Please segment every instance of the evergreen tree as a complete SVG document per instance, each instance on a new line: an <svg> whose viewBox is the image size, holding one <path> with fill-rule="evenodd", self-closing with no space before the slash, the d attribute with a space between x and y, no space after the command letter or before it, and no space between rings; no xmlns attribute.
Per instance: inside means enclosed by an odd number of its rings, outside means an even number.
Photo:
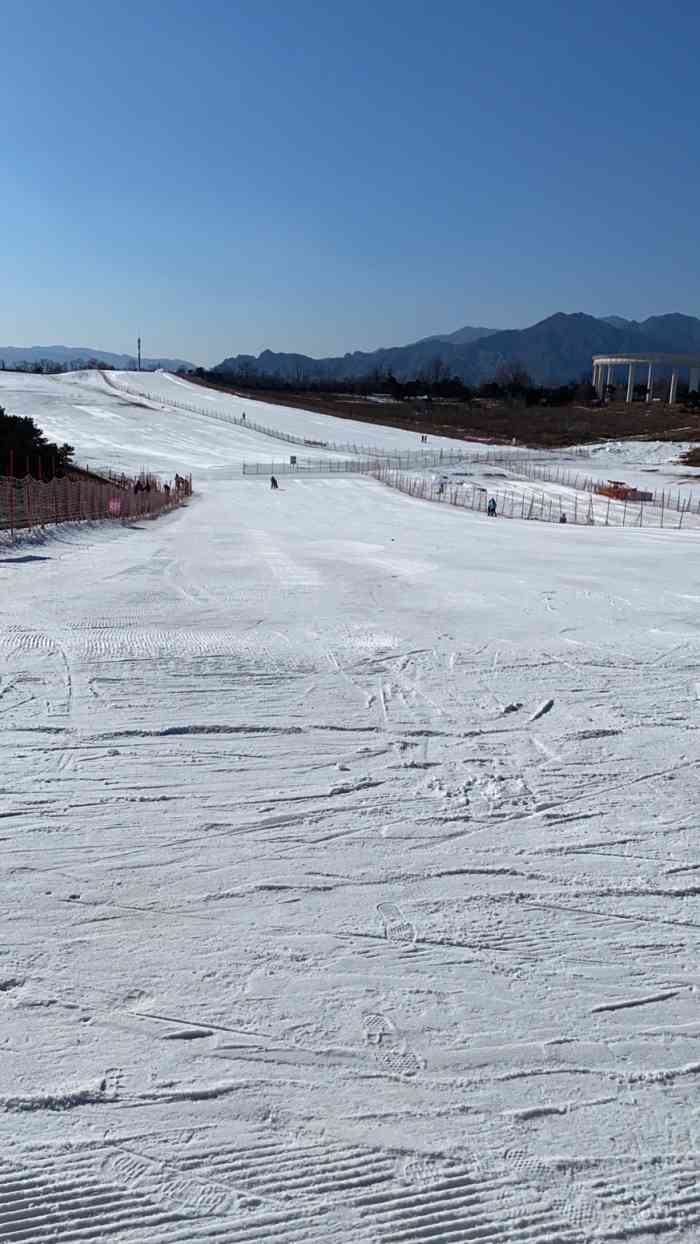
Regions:
<svg viewBox="0 0 700 1244"><path fill-rule="evenodd" d="M70 466L74 449L67 442L60 446L48 440L30 417L9 416L4 408L0 406L0 475L8 475L11 469L17 477L28 473L36 477L50 478L55 474L63 474L66 468Z"/></svg>

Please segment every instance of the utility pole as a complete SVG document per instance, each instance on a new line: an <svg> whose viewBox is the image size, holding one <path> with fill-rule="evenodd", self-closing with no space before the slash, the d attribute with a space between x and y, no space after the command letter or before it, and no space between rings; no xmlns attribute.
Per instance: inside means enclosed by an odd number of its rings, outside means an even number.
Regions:
<svg viewBox="0 0 700 1244"><path fill-rule="evenodd" d="M141 339L140 335L137 339L138 353L138 371L141 372Z"/></svg>

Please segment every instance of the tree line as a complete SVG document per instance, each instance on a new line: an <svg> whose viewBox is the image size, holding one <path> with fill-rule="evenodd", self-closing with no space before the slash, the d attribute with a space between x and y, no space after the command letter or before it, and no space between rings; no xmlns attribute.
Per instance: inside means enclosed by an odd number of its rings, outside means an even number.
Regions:
<svg viewBox="0 0 700 1244"><path fill-rule="evenodd" d="M5 371L37 375L45 375L64 374L76 371L96 369L103 370L115 370L114 366L94 358L86 359L78 357L64 362L48 358L44 358L37 360L20 360L8 364L5 360L0 358L0 371ZM133 364L133 369L136 369L136 360L130 360Z"/></svg>
<svg viewBox="0 0 700 1244"><path fill-rule="evenodd" d="M73 465L74 448L66 443L59 445L48 440L30 417L8 415L4 408L0 406L0 475L20 477L28 475L41 479L60 477Z"/></svg>
<svg viewBox="0 0 700 1244"><path fill-rule="evenodd" d="M467 404L483 399L528 405L566 405L576 401L589 401L595 399L596 393L589 380L554 386L536 385L524 366L518 363L503 364L493 379L477 385L470 385L452 374L441 359L437 359L413 379L400 380L390 371L372 371L361 378L341 379L309 375L299 370L292 378L265 373L248 364L231 371L213 371L200 367L184 373L212 387L275 391L282 393L308 393L361 397L383 396L397 402L417 402L436 399Z"/></svg>

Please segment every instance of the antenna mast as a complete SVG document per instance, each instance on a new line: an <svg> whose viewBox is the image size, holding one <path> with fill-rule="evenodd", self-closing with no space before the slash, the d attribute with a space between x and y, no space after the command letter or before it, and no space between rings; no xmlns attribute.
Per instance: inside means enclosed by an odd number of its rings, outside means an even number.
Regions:
<svg viewBox="0 0 700 1244"><path fill-rule="evenodd" d="M141 339L140 335L137 339L138 355L138 371L141 372Z"/></svg>

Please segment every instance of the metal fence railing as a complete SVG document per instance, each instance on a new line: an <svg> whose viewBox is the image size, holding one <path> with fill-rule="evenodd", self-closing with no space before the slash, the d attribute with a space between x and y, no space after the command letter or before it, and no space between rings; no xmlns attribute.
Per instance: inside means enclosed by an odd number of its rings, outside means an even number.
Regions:
<svg viewBox="0 0 700 1244"><path fill-rule="evenodd" d="M244 462L241 467L243 475L270 475L353 473L371 473L379 461L398 469L421 468L434 468L483 463L504 466L503 457L492 456L488 458L458 451L410 452L388 454L380 459L376 457L330 458L303 458L292 454L287 461Z"/></svg>
<svg viewBox="0 0 700 1244"><path fill-rule="evenodd" d="M492 448L476 453L472 449L454 450L387 452L381 457L325 458L306 458L293 455L286 461L244 462L241 468L243 475L274 475L353 473L372 473L378 464L397 470L439 468L446 469L451 466L491 466L514 472L522 472L528 462L521 454Z"/></svg>
<svg viewBox="0 0 700 1244"><path fill-rule="evenodd" d="M518 465L512 464L511 469L513 473L530 480L542 482L559 484L587 493L601 495L605 501L609 499L600 491L611 482L588 475L571 472L560 466L550 466L523 461ZM660 490L650 490L649 499L641 502L633 499L627 503L632 507L644 506L659 510L662 518L668 511L684 514L692 513L700 515L700 494L683 493L679 487Z"/></svg>
<svg viewBox="0 0 700 1244"><path fill-rule="evenodd" d="M497 516L513 519L591 526L686 528L700 529L700 514L688 497L678 509L649 501L619 501L587 491L583 497L574 491L567 493L548 493L518 488L517 481L503 480L492 491L475 484L457 484L404 473L381 463L370 472L375 479L412 497L484 513L488 512L488 502L493 499Z"/></svg>

